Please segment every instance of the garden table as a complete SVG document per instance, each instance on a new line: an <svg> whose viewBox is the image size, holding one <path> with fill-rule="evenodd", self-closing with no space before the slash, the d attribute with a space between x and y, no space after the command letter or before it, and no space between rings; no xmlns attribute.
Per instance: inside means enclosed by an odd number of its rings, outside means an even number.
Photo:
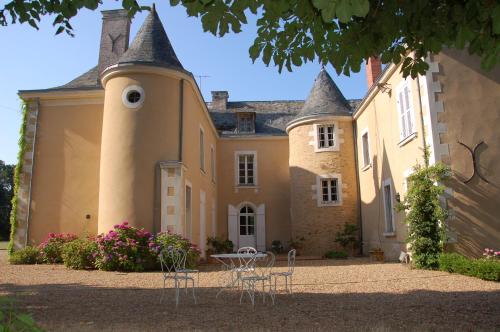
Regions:
<svg viewBox="0 0 500 332"><path fill-rule="evenodd" d="M238 268L241 268L240 264L240 260L244 260L247 261L247 266L252 265L257 259L261 259L267 257L267 253L258 253L254 254L250 253L231 253L227 254L215 254L210 256L214 258L221 263L224 271L231 273L231 281L221 287L216 296L216 299L222 291L227 290L234 287L239 281L242 273L236 273Z"/></svg>

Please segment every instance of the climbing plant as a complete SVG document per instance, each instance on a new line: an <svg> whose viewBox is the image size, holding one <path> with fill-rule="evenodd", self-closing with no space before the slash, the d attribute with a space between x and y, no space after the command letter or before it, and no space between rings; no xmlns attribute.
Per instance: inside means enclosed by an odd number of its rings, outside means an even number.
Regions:
<svg viewBox="0 0 500 332"><path fill-rule="evenodd" d="M418 164L414 167L414 171L407 180L408 189L405 199L396 207L399 211L403 210L407 211L405 221L408 226L407 242L411 245L412 259L415 266L419 268L431 269L435 269L439 267L439 257L443 250L443 246L445 239L445 221L448 215L447 210L441 206L440 198L443 193L445 188L442 184L451 174L449 167L442 163L438 163L434 165L429 165L428 158L428 148L424 153L425 165Z"/></svg>
<svg viewBox="0 0 500 332"><path fill-rule="evenodd" d="M28 104L23 100L21 106L22 117L22 121L20 129L20 135L18 143L19 147L17 159L17 164L15 169L14 178L14 192L12 200L12 207L10 217L11 230L10 237L10 241L8 247L8 251L10 255L14 250L14 239L18 223L17 222L18 198L19 191L20 185L20 180L21 174L23 167L23 158L26 148L25 134L27 121L28 108L29 108Z"/></svg>

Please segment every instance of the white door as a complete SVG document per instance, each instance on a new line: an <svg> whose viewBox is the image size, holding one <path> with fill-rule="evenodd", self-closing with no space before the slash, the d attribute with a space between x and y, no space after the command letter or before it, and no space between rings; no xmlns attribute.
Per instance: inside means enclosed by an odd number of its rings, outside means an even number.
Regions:
<svg viewBox="0 0 500 332"><path fill-rule="evenodd" d="M205 258L206 243L207 239L206 232L206 195L204 191L200 191L200 226L199 224L200 234L199 245L201 252L201 256Z"/></svg>
<svg viewBox="0 0 500 332"><path fill-rule="evenodd" d="M256 214L253 207L249 205L243 205L240 209L238 217L238 229L239 235L238 240L238 244L239 248L248 246L256 248Z"/></svg>

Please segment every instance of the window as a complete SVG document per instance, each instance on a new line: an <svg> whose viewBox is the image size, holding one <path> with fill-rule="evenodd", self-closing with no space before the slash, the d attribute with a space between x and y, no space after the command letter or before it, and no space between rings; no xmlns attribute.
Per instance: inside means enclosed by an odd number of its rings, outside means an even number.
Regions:
<svg viewBox="0 0 500 332"><path fill-rule="evenodd" d="M413 134L415 130L413 120L413 113L412 96L409 82L405 81L398 87L397 100L397 104L400 120L400 139L403 140Z"/></svg>
<svg viewBox="0 0 500 332"><path fill-rule="evenodd" d="M138 108L143 105L145 94L143 88L137 85L130 85L125 88L122 93L122 101L124 105L128 108Z"/></svg>
<svg viewBox="0 0 500 332"><path fill-rule="evenodd" d="M237 116L238 124L237 129L239 133L255 133L255 115L252 113L238 113Z"/></svg>
<svg viewBox="0 0 500 332"><path fill-rule="evenodd" d="M317 131L318 139L317 138L318 145L318 149L327 149L333 147L335 143L334 138L334 125L332 124L330 125L320 125L317 127Z"/></svg>
<svg viewBox="0 0 500 332"><path fill-rule="evenodd" d="M362 140L361 138L362 144L363 162L363 166L366 167L370 165L371 165L370 153L369 148L368 131L364 131L362 135Z"/></svg>
<svg viewBox="0 0 500 332"><path fill-rule="evenodd" d="M394 220L394 216L393 203L392 196L393 198L391 181L392 180L388 179L383 182L383 197L384 201L385 219L385 235L393 235L395 231Z"/></svg>
<svg viewBox="0 0 500 332"><path fill-rule="evenodd" d="M338 202L338 181L337 177L332 179L322 179L321 182L321 193L322 197L321 200L323 203L327 203Z"/></svg>
<svg viewBox="0 0 500 332"><path fill-rule="evenodd" d="M211 158L211 173L212 181L216 182L215 181L216 174L215 157L215 151L213 146L211 146L210 154Z"/></svg>
<svg viewBox="0 0 500 332"><path fill-rule="evenodd" d="M247 205L245 205L240 209L239 218L239 229L240 235L254 235L255 233L255 216L253 208Z"/></svg>
<svg viewBox="0 0 500 332"><path fill-rule="evenodd" d="M239 151L235 153L235 175L236 173L235 181L236 185L241 186L257 186L257 157L256 152L252 151Z"/></svg>
<svg viewBox="0 0 500 332"><path fill-rule="evenodd" d="M202 128L200 128L199 144L200 150L200 169L204 171L205 169L205 165L204 146L204 132Z"/></svg>

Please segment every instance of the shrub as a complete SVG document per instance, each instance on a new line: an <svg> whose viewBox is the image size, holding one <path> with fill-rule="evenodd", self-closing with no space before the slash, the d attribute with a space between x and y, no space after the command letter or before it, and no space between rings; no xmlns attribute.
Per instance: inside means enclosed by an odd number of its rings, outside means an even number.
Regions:
<svg viewBox="0 0 500 332"><path fill-rule="evenodd" d="M207 240L207 245L208 245L213 249L214 253L218 254L225 253L229 253L233 252L234 245L232 241L228 240L224 240L220 238L216 237L208 237Z"/></svg>
<svg viewBox="0 0 500 332"><path fill-rule="evenodd" d="M4 332L13 331L40 332L44 331L38 327L30 314L17 312L15 309L14 300L6 297L0 297L0 331Z"/></svg>
<svg viewBox="0 0 500 332"><path fill-rule="evenodd" d="M358 226L354 224L345 223L342 232L337 232L336 235L334 242L337 243L342 246L343 249L346 250L351 246L352 250L356 247L357 247L357 240L356 236L358 231Z"/></svg>
<svg viewBox="0 0 500 332"><path fill-rule="evenodd" d="M325 255L326 258L331 259L344 259L348 257L348 255L346 252L342 251L338 251L330 250L332 251L328 251Z"/></svg>
<svg viewBox="0 0 500 332"><path fill-rule="evenodd" d="M488 259L500 259L500 251L487 248L485 248L483 254L484 257Z"/></svg>
<svg viewBox="0 0 500 332"><path fill-rule="evenodd" d="M486 280L496 281L500 281L500 261L488 259L469 259L461 255L454 253L444 253L440 255L439 264L440 270L455 273L476 277Z"/></svg>
<svg viewBox="0 0 500 332"><path fill-rule="evenodd" d="M115 228L107 233L96 236L97 252L95 263L96 268L108 271L143 271L151 268L155 266L157 259L157 249L154 242L154 238L149 232L129 226L127 222L123 222L122 224L113 226Z"/></svg>
<svg viewBox="0 0 500 332"><path fill-rule="evenodd" d="M97 245L94 239L90 238L85 239L78 239L68 242L63 245L62 252L62 257L64 265L69 268L76 269L95 269L95 259L97 255Z"/></svg>
<svg viewBox="0 0 500 332"><path fill-rule="evenodd" d="M41 258L44 263L63 263L62 254L62 248L65 243L70 242L78 238L76 235L67 233L68 234L59 233L61 234L49 233L48 237L39 245L40 252L41 254Z"/></svg>
<svg viewBox="0 0 500 332"><path fill-rule="evenodd" d="M28 246L24 248L16 251L15 251L10 255L9 260L10 263L15 265L26 264L36 264L41 262L40 251L35 247Z"/></svg>
<svg viewBox="0 0 500 332"><path fill-rule="evenodd" d="M192 268L196 266L198 262L200 256L200 252L198 248L187 239L177 234L163 233L159 233L156 237L154 243L150 244L152 251L158 254L162 250L169 248L181 248L187 252L186 267L188 268ZM169 264L172 262L167 262L165 263Z"/></svg>

